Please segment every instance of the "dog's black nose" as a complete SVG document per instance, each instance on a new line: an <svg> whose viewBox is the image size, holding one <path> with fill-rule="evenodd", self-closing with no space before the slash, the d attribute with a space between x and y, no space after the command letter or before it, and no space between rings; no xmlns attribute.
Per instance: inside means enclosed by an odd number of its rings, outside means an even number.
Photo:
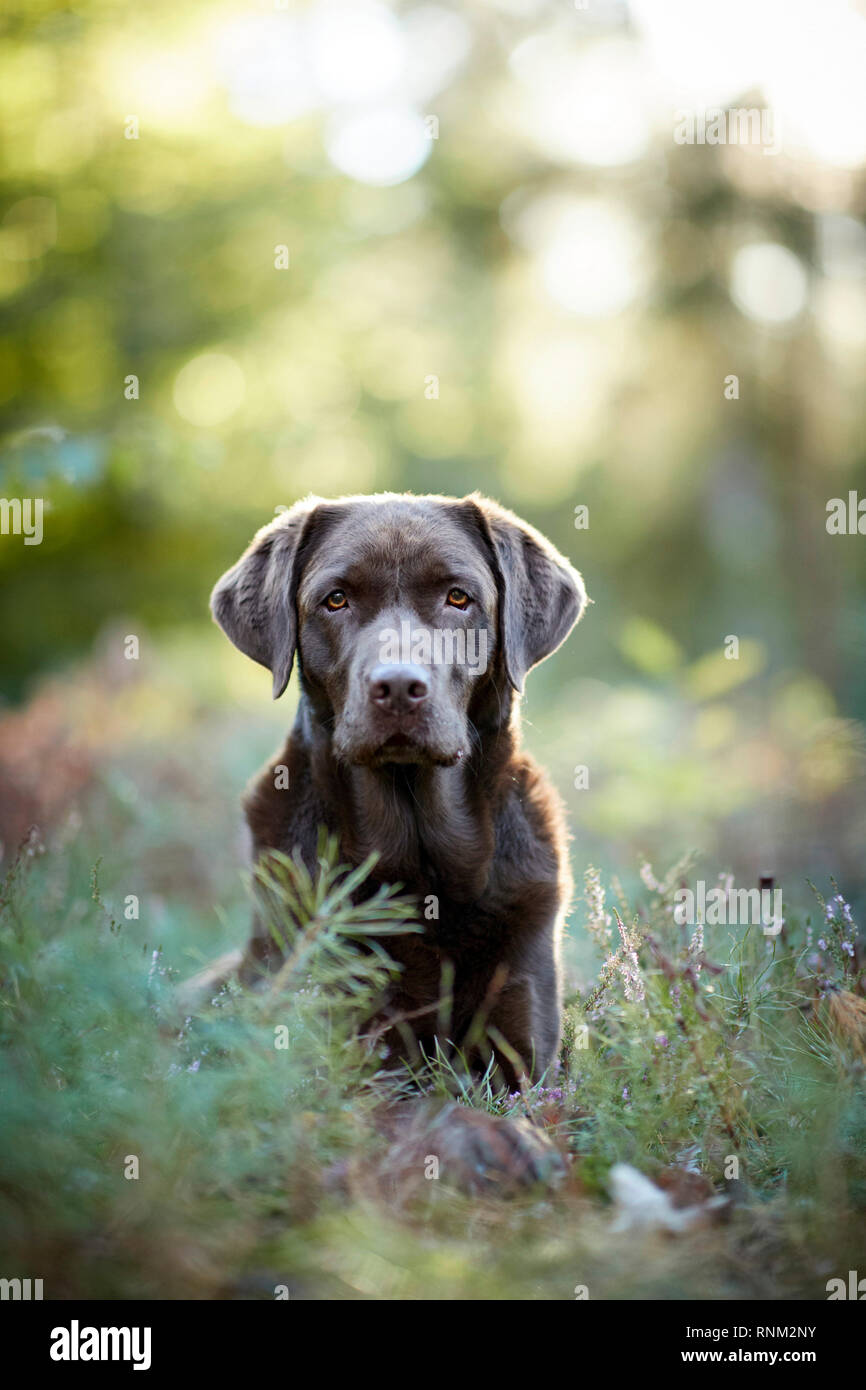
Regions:
<svg viewBox="0 0 866 1390"><path fill-rule="evenodd" d="M412 713L426 698L429 690L426 674L421 667L411 664L378 665L370 674L370 699L383 711L396 714Z"/></svg>

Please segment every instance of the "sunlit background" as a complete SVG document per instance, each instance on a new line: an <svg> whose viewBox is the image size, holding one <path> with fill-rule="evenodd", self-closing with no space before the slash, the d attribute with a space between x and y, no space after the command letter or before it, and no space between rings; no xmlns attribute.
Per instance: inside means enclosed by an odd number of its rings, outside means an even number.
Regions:
<svg viewBox="0 0 866 1390"><path fill-rule="evenodd" d="M866 536L827 534L827 500L866 488L864 445L866 338L866 19L861 5L800 0L467 0L463 3L79 3L12 2L1 23L0 385L3 495L46 499L43 545L0 536L5 722L0 730L1 834L7 859L33 820L44 834L110 836L120 820L134 827L154 893L219 897L240 861L227 855L239 786L290 720L294 691L271 707L268 676L229 647L207 618L207 592L261 523L302 494L389 489L491 493L546 532L584 573L595 604L567 647L529 681L526 742L552 769L571 816L575 873L592 861L630 882L644 853L662 867L691 847L747 883L770 871L794 900L834 873L852 900L866 893L866 618ZM680 143L682 121L735 107L767 113L767 138L743 143ZM140 660L124 660L125 635L140 636ZM727 637L739 638L739 660L724 658ZM576 507L588 507L589 528L575 529Z"/></svg>

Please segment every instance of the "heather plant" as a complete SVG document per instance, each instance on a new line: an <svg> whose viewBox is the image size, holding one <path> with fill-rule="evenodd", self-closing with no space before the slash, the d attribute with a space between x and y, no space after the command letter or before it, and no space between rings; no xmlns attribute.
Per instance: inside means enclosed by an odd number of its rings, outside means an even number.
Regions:
<svg viewBox="0 0 866 1390"><path fill-rule="evenodd" d="M602 1182L606 1166L623 1157L648 1172L679 1163L721 1185L730 1177L754 1187L782 1176L772 1153L771 1131L811 1119L834 1123L825 1104L831 1093L858 1107L857 1089L862 1080L864 1001L850 991L861 985L863 973L854 971L856 929L848 906L838 892L823 908L823 934L812 950L813 927L787 921L778 940L755 927L681 926L674 915L674 892L686 865L677 865L660 881L645 863L639 877L649 893L627 927L615 906L612 910L621 943L611 951L604 889L596 870L586 871L588 928L605 953L596 982L570 996L560 1082L553 1092L539 1091L538 1103L561 1102L558 1123L589 1173ZM827 1029L813 1005L822 992L836 1001L835 1028ZM588 1041L580 1048L573 1043L583 1028ZM722 874L719 879L729 892L734 880ZM798 1183L797 1170L789 1170L785 1179ZM803 1163L805 1182L814 1164Z"/></svg>
<svg viewBox="0 0 866 1390"><path fill-rule="evenodd" d="M390 934L418 929L413 906L391 887L362 894L373 864L347 871L332 840L323 839L313 875L293 856L271 855L248 885L281 949L281 965L254 990L227 985L194 1011L178 1017L174 985L206 951L204 926L194 905L165 911L157 931L126 921L120 907L123 878L107 854L95 871L80 837L47 849L31 836L0 889L0 1222L3 1264L46 1279L46 1296L271 1297L279 1284L314 1297L569 1297L576 1262L596 1297L766 1296L822 1296L821 1268L855 1258L866 1205L860 950L852 915L835 884L816 925L787 908L782 935L769 939L757 928L682 927L671 910L682 868L658 879L646 865L634 904L617 884L610 898L596 870L586 876L589 929L598 946L597 974L569 991L560 1062L535 1084L508 1091L492 1066L479 1077L443 1042L430 1054L397 1067L370 1019L396 968L387 953ZM531 1120L569 1156L572 1176L565 1189L491 1201L419 1179L412 1201L392 1202L368 1176L387 1174L388 1152L377 1118L384 1103L421 1095ZM612 1235L608 1175L616 1162L628 1162L652 1179L727 1197L728 1221L693 1240L680 1236L639 1266ZM225 935L241 937L248 908L240 895L230 906ZM443 976L442 1037L447 1037L448 972Z"/></svg>

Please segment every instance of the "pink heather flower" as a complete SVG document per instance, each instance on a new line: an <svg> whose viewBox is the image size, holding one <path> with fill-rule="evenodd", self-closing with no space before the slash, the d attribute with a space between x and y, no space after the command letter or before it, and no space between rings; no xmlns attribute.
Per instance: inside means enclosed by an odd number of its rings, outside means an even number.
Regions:
<svg viewBox="0 0 866 1390"><path fill-rule="evenodd" d="M701 959L704 949L704 928L702 923L698 923L691 939L688 949L688 958L690 963L694 968L695 976L699 975L701 968Z"/></svg>
<svg viewBox="0 0 866 1390"><path fill-rule="evenodd" d="M584 873L584 894L588 909L587 926L598 946L602 949L608 948L611 937L611 925L612 919L605 907L605 893L598 870L590 866Z"/></svg>
<svg viewBox="0 0 866 1390"><path fill-rule="evenodd" d="M621 920L617 918L618 928L622 943L618 968L622 977L625 997L629 1002L642 1002L645 998L645 988L641 973L637 951L638 941L633 931L625 927Z"/></svg>
<svg viewBox="0 0 866 1390"><path fill-rule="evenodd" d="M653 892L660 893L663 891L663 885L656 879L649 861L645 861L641 864L639 872L641 880L648 889Z"/></svg>

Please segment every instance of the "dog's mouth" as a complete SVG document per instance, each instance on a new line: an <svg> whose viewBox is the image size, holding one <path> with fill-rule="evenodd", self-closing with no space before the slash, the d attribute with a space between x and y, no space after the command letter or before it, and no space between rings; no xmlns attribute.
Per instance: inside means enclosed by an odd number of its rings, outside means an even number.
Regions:
<svg viewBox="0 0 866 1390"><path fill-rule="evenodd" d="M348 729L339 719L334 732L334 749L339 759L348 765L385 769L389 766L450 767L460 762L464 755L464 736L459 728L430 728L427 721L404 718L376 721L361 730L349 723Z"/></svg>
<svg viewBox="0 0 866 1390"><path fill-rule="evenodd" d="M380 767L392 764L448 767L458 763L463 756L463 750L459 748L452 751L433 747L403 732L396 732L375 748L368 760L371 766Z"/></svg>
<svg viewBox="0 0 866 1390"><path fill-rule="evenodd" d="M397 731L392 734L375 750L372 761L376 764L393 763L408 764L433 762L429 752L418 740L405 733Z"/></svg>
<svg viewBox="0 0 866 1390"><path fill-rule="evenodd" d="M390 736L382 746L383 749L390 750L404 748L417 748L417 744L415 740L407 734L400 732L396 732Z"/></svg>

